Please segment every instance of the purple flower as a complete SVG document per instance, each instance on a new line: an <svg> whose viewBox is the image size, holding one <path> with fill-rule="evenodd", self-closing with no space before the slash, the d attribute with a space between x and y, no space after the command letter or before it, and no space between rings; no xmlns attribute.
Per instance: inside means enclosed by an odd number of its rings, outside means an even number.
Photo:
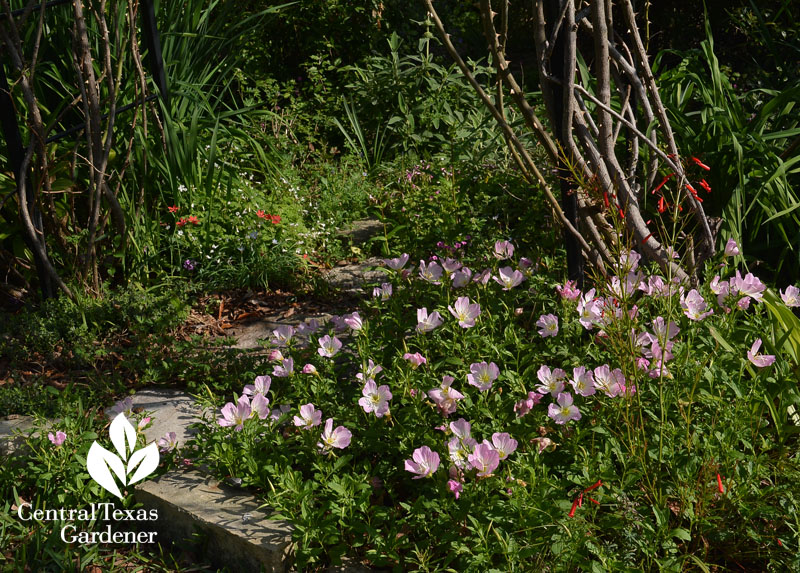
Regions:
<svg viewBox="0 0 800 573"><path fill-rule="evenodd" d="M500 460L500 455L491 444L485 442L475 446L469 455L468 460L471 466L478 470L477 477L487 477L491 475L494 470L498 467Z"/></svg>
<svg viewBox="0 0 800 573"><path fill-rule="evenodd" d="M312 403L307 403L309 404L302 405L299 410L300 416L294 416L293 419L294 425L302 428L303 429L310 429L321 424L322 412L316 409Z"/></svg>
<svg viewBox="0 0 800 573"><path fill-rule="evenodd" d="M428 391L428 395L434 402L444 416L448 416L456 411L458 401L464 398L463 394L451 388L451 385L454 380L453 377L445 375L439 388L432 389Z"/></svg>
<svg viewBox="0 0 800 573"><path fill-rule="evenodd" d="M548 416L556 421L556 423L562 425L571 420L578 420L582 417L577 407L573 405L573 399L570 393L559 393L557 399L557 404L550 404L548 408Z"/></svg>
<svg viewBox="0 0 800 573"><path fill-rule="evenodd" d="M541 394L545 394L549 393L555 398L564 390L565 386L566 372L559 368L557 368L551 372L550 366L542 365L537 373L537 377L542 384L535 389Z"/></svg>
<svg viewBox="0 0 800 573"><path fill-rule="evenodd" d="M454 494L456 500L460 498L460 494L463 490L463 484L456 480L448 480L448 487L450 491Z"/></svg>
<svg viewBox="0 0 800 573"><path fill-rule="evenodd" d="M680 303L685 315L690 319L695 321L699 321L712 314L713 314L713 310L704 311L708 305L696 289L691 289L687 295L681 295Z"/></svg>
<svg viewBox="0 0 800 573"><path fill-rule="evenodd" d="M414 369L415 369L421 365L427 363L427 359L418 352L413 354L409 353L404 353L403 358L409 361Z"/></svg>
<svg viewBox="0 0 800 573"><path fill-rule="evenodd" d="M327 335L320 338L318 342L320 347L318 350L319 355L323 357L332 357L339 352L342 347L342 343L338 338Z"/></svg>
<svg viewBox="0 0 800 573"><path fill-rule="evenodd" d="M175 432L167 432L165 436L161 438L157 441L157 445L161 453L165 453L174 450L177 446L177 436Z"/></svg>
<svg viewBox="0 0 800 573"><path fill-rule="evenodd" d="M114 404L114 405L105 412L108 417L113 420L117 415L121 413L125 414L126 418L131 418L132 414L133 406L132 397L128 396Z"/></svg>
<svg viewBox="0 0 800 573"><path fill-rule="evenodd" d="M561 298L567 300L575 300L579 298L581 294L581 290L576 287L576 282L573 280L569 280L563 285L557 285L556 289Z"/></svg>
<svg viewBox="0 0 800 573"><path fill-rule="evenodd" d="M392 399L392 395L387 385L377 386L374 380L368 380L362 390L363 397L359 399L358 403L366 413L372 412L379 418L389 413L389 405L388 401Z"/></svg>
<svg viewBox="0 0 800 573"><path fill-rule="evenodd" d="M479 303L471 303L469 297L459 297L455 302L454 307L448 306L449 311L458 321L459 326L463 328L472 328L475 324L475 320L481 313L481 309Z"/></svg>
<svg viewBox="0 0 800 573"><path fill-rule="evenodd" d="M62 431L56 431L55 435L51 432L48 433L48 439L54 446L59 447L63 444L67 437L66 433Z"/></svg>
<svg viewBox="0 0 800 573"><path fill-rule="evenodd" d="M728 239L728 240L724 249L724 253L726 257L731 256L736 256L740 254L740 250L738 246L736 241L732 238Z"/></svg>
<svg viewBox="0 0 800 573"><path fill-rule="evenodd" d="M539 328L539 334L543 337L555 337L559 331L558 317L552 314L540 315L535 325Z"/></svg>
<svg viewBox="0 0 800 573"><path fill-rule="evenodd" d="M527 398L516 402L514 407L514 411L518 417L522 417L531 411L534 406L540 402L543 395L539 393L531 391L528 394Z"/></svg>
<svg viewBox="0 0 800 573"><path fill-rule="evenodd" d="M404 253L399 257L392 259L386 259L383 261L387 266L393 270L398 271L405 266L409 259L409 255Z"/></svg>
<svg viewBox="0 0 800 573"><path fill-rule="evenodd" d="M440 279L443 273L443 269L437 262L432 262L426 265L425 261L420 261L419 275L424 280L436 285L441 284Z"/></svg>
<svg viewBox="0 0 800 573"><path fill-rule="evenodd" d="M295 331L293 327L289 325L280 325L277 329L273 330L273 338L269 341L273 344L277 346L285 346L289 344L294 335Z"/></svg>
<svg viewBox="0 0 800 573"><path fill-rule="evenodd" d="M789 285L785 290L780 292L780 295L783 301L786 306L791 308L796 307L800 307L800 289L793 285Z"/></svg>
<svg viewBox="0 0 800 573"><path fill-rule="evenodd" d="M517 449L518 442L512 438L508 433L494 433L492 436L492 444L499 455L500 461L504 460Z"/></svg>
<svg viewBox="0 0 800 573"><path fill-rule="evenodd" d="M491 388L493 382L499 375L499 369L494 362L488 363L484 361L480 363L474 363L470 365L470 374L467 375L468 383L476 387L482 392L487 391Z"/></svg>
<svg viewBox="0 0 800 573"><path fill-rule="evenodd" d="M503 290L509 290L519 285L525 280L525 276L518 270L514 270L510 267L504 267L498 270L499 276L492 277L496 282L504 287Z"/></svg>
<svg viewBox="0 0 800 573"><path fill-rule="evenodd" d="M280 365L274 366L273 371L273 376L278 377L290 377L293 373L294 367L294 363L293 358L289 357L282 361Z"/></svg>
<svg viewBox="0 0 800 573"><path fill-rule="evenodd" d="M251 416L251 409L249 400L246 395L242 395L235 404L231 402L227 403L221 410L222 418L217 419L219 425L225 427L235 426L235 431L242 431L244 422Z"/></svg>
<svg viewBox="0 0 800 573"><path fill-rule="evenodd" d="M417 310L417 316L418 322L416 329L418 332L423 333L431 332L443 323L441 315L436 311L428 315L427 308L422 308Z"/></svg>
<svg viewBox="0 0 800 573"><path fill-rule="evenodd" d="M333 323L335 332L344 332L349 328L345 321L344 317L336 315L331 317L330 321Z"/></svg>
<svg viewBox="0 0 800 573"><path fill-rule="evenodd" d="M318 320L312 317L308 322L304 322L298 325L297 330L298 334L309 335L314 334L321 326Z"/></svg>
<svg viewBox="0 0 800 573"><path fill-rule="evenodd" d="M254 385L246 385L243 389L243 394L250 396L261 395L266 396L271 386L271 377L267 375L257 376L254 381Z"/></svg>
<svg viewBox="0 0 800 573"><path fill-rule="evenodd" d="M513 244L508 241L497 241L494 246L493 254L497 259L502 260L510 258L513 256L515 250Z"/></svg>
<svg viewBox="0 0 800 573"><path fill-rule="evenodd" d="M197 263L194 260L188 259L184 261L183 265L184 269L188 270L189 271L193 271L195 268Z"/></svg>
<svg viewBox="0 0 800 573"><path fill-rule="evenodd" d="M321 441L316 445L321 449L326 452L333 448L342 449L348 447L351 441L352 434L348 429L341 425L333 430L333 418L327 418L321 437Z"/></svg>
<svg viewBox="0 0 800 573"><path fill-rule="evenodd" d="M573 378L569 381L576 393L584 397L594 395L596 391L593 376L593 371L582 366L573 368Z"/></svg>
<svg viewBox="0 0 800 573"><path fill-rule="evenodd" d="M405 460L405 470L418 475L412 479L419 479L429 477L438 469L440 462L440 458L438 453L434 452L427 446L423 446L414 450L411 460Z"/></svg>
<svg viewBox="0 0 800 573"><path fill-rule="evenodd" d="M757 354L762 344L762 339L757 338L747 353L748 360L757 367L762 368L772 365L775 361L775 355L767 355Z"/></svg>

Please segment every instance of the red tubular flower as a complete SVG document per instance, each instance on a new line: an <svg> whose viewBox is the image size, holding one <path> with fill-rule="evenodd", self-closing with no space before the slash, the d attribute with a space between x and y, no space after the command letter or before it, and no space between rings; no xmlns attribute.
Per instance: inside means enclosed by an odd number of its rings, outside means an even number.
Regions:
<svg viewBox="0 0 800 573"><path fill-rule="evenodd" d="M568 512L568 517L572 518L575 514L575 512L578 507L582 507L582 503L584 494L594 490L602 486L602 481L598 480L595 484L583 490L575 500L569 513ZM598 501L588 496L587 497L590 501L598 505L600 505Z"/></svg>
<svg viewBox="0 0 800 573"><path fill-rule="evenodd" d="M700 181L699 184L707 193L711 193L711 187L704 179Z"/></svg>
<svg viewBox="0 0 800 573"><path fill-rule="evenodd" d="M659 198L658 205L658 209L659 213L664 213L667 209L668 206L666 202L664 197L663 196Z"/></svg>
<svg viewBox="0 0 800 573"><path fill-rule="evenodd" d="M690 158L695 162L698 166L707 171L711 171L711 168L705 164L699 159L695 157Z"/></svg>
<svg viewBox="0 0 800 573"><path fill-rule="evenodd" d="M717 473L717 479L718 489L719 493L723 494L725 493L724 488L722 483L722 479L719 473Z"/></svg>
<svg viewBox="0 0 800 573"><path fill-rule="evenodd" d="M655 187L651 193L654 194L660 190L666 183L669 179L670 179L676 174L672 173L671 173L666 176L663 179L656 188Z"/></svg>

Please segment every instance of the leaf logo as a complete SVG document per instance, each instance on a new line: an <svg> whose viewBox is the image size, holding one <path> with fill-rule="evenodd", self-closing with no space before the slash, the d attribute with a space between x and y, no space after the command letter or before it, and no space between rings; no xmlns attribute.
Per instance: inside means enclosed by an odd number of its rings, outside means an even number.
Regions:
<svg viewBox="0 0 800 573"><path fill-rule="evenodd" d="M123 500L123 496L117 481L124 487L142 480L152 473L158 466L160 459L158 448L155 442L139 450L135 450L137 433L123 413L119 413L109 426L109 434L113 445L119 455L113 453L100 445L95 441L88 452L86 465L88 472L94 481L111 493Z"/></svg>

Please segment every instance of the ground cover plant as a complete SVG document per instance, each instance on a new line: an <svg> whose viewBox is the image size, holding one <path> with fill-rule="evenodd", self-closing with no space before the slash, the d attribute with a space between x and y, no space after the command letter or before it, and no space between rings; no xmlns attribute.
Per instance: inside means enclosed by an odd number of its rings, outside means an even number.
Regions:
<svg viewBox="0 0 800 573"><path fill-rule="evenodd" d="M323 325L314 323L276 329L269 364L232 395L208 397L216 411L192 446L197 460L210 463L220 477L258 489L266 504L295 525L298 565L313 567L345 557L400 570L622 570L719 566L754 569L796 567L797 525L794 521L797 429L786 412L798 399L790 363L776 358L789 336L771 328L774 314L800 304L795 286L776 296L750 272L743 275L728 256L707 269L717 273L699 290L640 265L637 251L621 252L615 276L584 292L540 270L536 252L520 253L510 241L476 241L466 250L439 247L438 254L414 264L406 254L385 261L387 277L364 308ZM740 254L734 242L728 243L725 255Z"/></svg>

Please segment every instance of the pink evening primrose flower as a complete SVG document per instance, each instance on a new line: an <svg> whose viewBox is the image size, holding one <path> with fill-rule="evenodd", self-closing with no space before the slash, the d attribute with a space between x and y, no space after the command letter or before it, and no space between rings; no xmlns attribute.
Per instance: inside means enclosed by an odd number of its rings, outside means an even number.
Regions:
<svg viewBox="0 0 800 573"><path fill-rule="evenodd" d="M280 420L282 416L286 414L292 410L291 405L285 404L278 406L280 407L271 410L270 415L270 419L272 422L276 422Z"/></svg>
<svg viewBox="0 0 800 573"><path fill-rule="evenodd" d="M269 352L268 357L268 361L273 362L281 362L285 359L279 349L273 349Z"/></svg>
<svg viewBox="0 0 800 573"><path fill-rule="evenodd" d="M504 267L498 270L499 276L494 276L493 278L496 282L504 287L503 290L509 290L519 285L525 280L525 276L518 270L514 270L510 267Z"/></svg>
<svg viewBox="0 0 800 573"><path fill-rule="evenodd" d="M776 358L774 355L767 355L757 354L762 344L762 339L757 338L747 353L747 358L751 363L760 368L768 367L774 363Z"/></svg>
<svg viewBox="0 0 800 573"><path fill-rule="evenodd" d="M67 437L66 433L62 431L56 431L55 435L51 432L48 433L48 439L54 446L59 447L63 444Z"/></svg>
<svg viewBox="0 0 800 573"><path fill-rule="evenodd" d="M229 402L221 409L222 418L217 419L219 425L225 427L235 426L235 431L242 431L244 422L251 416L251 409L249 400L246 395L242 395L237 401L236 404Z"/></svg>
<svg viewBox="0 0 800 573"><path fill-rule="evenodd" d="M321 325L317 319L313 318L308 321L309 322L304 322L298 325L297 329L297 333L305 335L309 335L313 334L318 331Z"/></svg>
<svg viewBox="0 0 800 573"><path fill-rule="evenodd" d="M477 445L477 441L473 438L469 437L463 439L455 436L448 441L448 450L450 458L455 467L465 472L471 468L467 457L472 453L473 448Z"/></svg>
<svg viewBox="0 0 800 573"><path fill-rule="evenodd" d="M481 309L479 303L471 303L469 297L459 297L455 302L454 307L448 306L449 311L458 321L459 326L463 328L470 328L475 326L475 320L481 313Z"/></svg>
<svg viewBox="0 0 800 573"><path fill-rule="evenodd" d="M253 397L250 405L251 407L251 411L250 418L257 415L259 419L266 419L270 413L269 406L269 400L262 394L258 394Z"/></svg>
<svg viewBox="0 0 800 573"><path fill-rule="evenodd" d="M418 475L412 479L418 479L430 477L438 468L440 463L440 459L439 455L427 446L423 446L414 450L411 460L405 460L405 470Z"/></svg>
<svg viewBox="0 0 800 573"><path fill-rule="evenodd" d="M426 307L417 310L417 317L418 323L416 327L416 330L421 333L427 333L433 331L443 323L441 315L436 310L429 315Z"/></svg>
<svg viewBox="0 0 800 573"><path fill-rule="evenodd" d="M334 324L334 332L340 333L347 331L349 327L345 321L345 317L343 316L333 315L335 316L331 316L330 322Z"/></svg>
<svg viewBox="0 0 800 573"><path fill-rule="evenodd" d="M492 275L490 267L477 274L473 276L472 281L481 285L486 286L488 283Z"/></svg>
<svg viewBox="0 0 800 573"><path fill-rule="evenodd" d="M586 330L591 330L596 322L600 320L602 313L602 304L599 300L595 298L595 289L593 288L580 298L577 307L577 311L579 314L579 321Z"/></svg>
<svg viewBox="0 0 800 573"><path fill-rule="evenodd" d="M466 286L470 283L473 274L470 268L466 267L463 267L458 271L452 274L452 284L453 288L462 288Z"/></svg>
<svg viewBox="0 0 800 573"><path fill-rule="evenodd" d="M705 311L708 305L700 294L696 289L692 289L685 295L681 295L680 304L686 316L693 321L699 321L712 314L713 314L713 310Z"/></svg>
<svg viewBox="0 0 800 573"><path fill-rule="evenodd" d="M736 242L733 238L729 238L727 242L724 249L724 253L726 257L740 255L740 250Z"/></svg>
<svg viewBox="0 0 800 573"><path fill-rule="evenodd" d="M393 293L393 287L391 283L382 283L380 287L374 287L373 292L373 298L379 298L383 301L389 300Z"/></svg>
<svg viewBox="0 0 800 573"><path fill-rule="evenodd" d="M537 377L542 384L535 389L541 394L545 394L549 393L555 398L564 390L565 386L566 372L559 368L552 370L547 365L542 365L537 373Z"/></svg>
<svg viewBox="0 0 800 573"><path fill-rule="evenodd" d="M652 321L653 330L656 339L663 343L674 338L680 331L677 325L674 321L670 321L668 324L663 317L659 316Z"/></svg>
<svg viewBox="0 0 800 573"><path fill-rule="evenodd" d="M338 338L326 335L318 340L320 348L317 350L320 356L330 358L337 354L342 347L342 343Z"/></svg>
<svg viewBox="0 0 800 573"><path fill-rule="evenodd" d="M405 266L409 259L409 255L404 253L399 257L392 259L386 259L382 261L391 269L397 271L401 269Z"/></svg>
<svg viewBox="0 0 800 573"><path fill-rule="evenodd" d="M543 395L537 392L530 391L528 394L527 398L516 402L514 407L514 411L518 417L522 417L531 411L535 405L540 402Z"/></svg>
<svg viewBox="0 0 800 573"><path fill-rule="evenodd" d="M362 372L356 373L356 378L364 384L367 380L374 380L379 373L383 370L382 366L375 364L372 359L369 359L365 368L362 364Z"/></svg>
<svg viewBox="0 0 800 573"><path fill-rule="evenodd" d="M493 381L499 376L499 369L494 362L488 363L484 361L480 363L474 363L470 365L470 374L467 375L468 383L476 387L483 392L488 391L492 386Z"/></svg>
<svg viewBox="0 0 800 573"><path fill-rule="evenodd" d="M127 418L131 418L132 416L133 404L131 395L121 400L116 403L110 408L105 412L107 416L113 420L119 413L124 413Z"/></svg>
<svg viewBox="0 0 800 573"><path fill-rule="evenodd" d="M317 375L318 371L314 365L310 363L306 363L302 369L302 373L305 374Z"/></svg>
<svg viewBox="0 0 800 573"><path fill-rule="evenodd" d="M463 418L460 418L454 422L450 422L449 426L454 435L459 439L463 441L469 439L471 435L471 424Z"/></svg>
<svg viewBox="0 0 800 573"><path fill-rule="evenodd" d="M641 261L641 256L638 252L631 250L621 253L619 260L619 270L620 274L626 274L634 272L637 270L640 259Z"/></svg>
<svg viewBox="0 0 800 573"><path fill-rule="evenodd" d="M294 368L294 363L293 358L289 357L282 361L280 365L273 366L273 376L278 377L289 377L293 374Z"/></svg>
<svg viewBox="0 0 800 573"><path fill-rule="evenodd" d="M784 291L780 291L780 295L783 301L786 306L792 308L796 307L800 307L800 289L793 285L789 285Z"/></svg>
<svg viewBox="0 0 800 573"><path fill-rule="evenodd" d="M448 416L457 410L457 402L464 398L463 394L450 387L455 378L445 375L439 388L435 388L428 391L428 395L434 402L444 416Z"/></svg>
<svg viewBox="0 0 800 573"><path fill-rule="evenodd" d="M447 258L442 262L442 266L445 272L449 275L453 274L457 271L462 267L462 263L459 261L451 258Z"/></svg>
<svg viewBox="0 0 800 573"><path fill-rule="evenodd" d="M257 376L254 381L254 385L246 385L243 389L243 394L250 396L254 396L259 394L266 396L271 386L271 377L267 375Z"/></svg>
<svg viewBox="0 0 800 573"><path fill-rule="evenodd" d="M422 356L419 352L411 354L412 353L406 353L403 355L403 359L408 360L411 364L413 369L415 369L421 365L427 363L426 358Z"/></svg>
<svg viewBox="0 0 800 573"><path fill-rule="evenodd" d="M392 399L392 395L387 385L377 386L374 380L368 380L362 390L363 397L359 399L358 403L366 413L374 413L376 417L382 417L389 413L389 405L388 401Z"/></svg>
<svg viewBox="0 0 800 573"><path fill-rule="evenodd" d="M321 436L321 440L317 445L322 451L329 452L332 448L343 449L350 445L352 434L348 429L341 425L333 429L333 418L328 418L325 423L325 426Z"/></svg>
<svg viewBox="0 0 800 573"><path fill-rule="evenodd" d="M558 285L555 287L558 293L562 299L567 300L575 300L579 298L581 294L581 290L576 287L576 281L572 280L568 280L564 285Z"/></svg>
<svg viewBox="0 0 800 573"><path fill-rule="evenodd" d="M576 393L584 397L596 394L593 374L592 370L582 366L573 368L573 377L569 382L573 387Z"/></svg>
<svg viewBox="0 0 800 573"><path fill-rule="evenodd" d="M535 325L535 326L539 328L539 334L543 337L555 337L559 331L558 317L552 314L540 315Z"/></svg>
<svg viewBox="0 0 800 573"><path fill-rule="evenodd" d="M322 412L316 409L312 403L307 403L309 404L302 405L299 410L300 416L294 416L293 421L294 425L308 430L321 424Z"/></svg>
<svg viewBox="0 0 800 573"><path fill-rule="evenodd" d="M493 254L497 259L502 260L512 258L515 250L513 244L508 241L502 241L497 241L494 246Z"/></svg>
<svg viewBox="0 0 800 573"><path fill-rule="evenodd" d="M437 262L431 262L428 264L421 260L420 263L419 274L422 279L432 284L441 284L440 281L443 273L443 269Z"/></svg>
<svg viewBox="0 0 800 573"><path fill-rule="evenodd" d="M548 416L553 419L556 423L561 425L565 424L571 420L578 420L582 417L577 407L573 405L573 397L568 393L560 393L557 398L557 404L550 404L548 408Z"/></svg>
<svg viewBox="0 0 800 573"><path fill-rule="evenodd" d="M455 497L456 501L460 497L460 493L463 491L463 484L456 480L448 480L448 487L451 492Z"/></svg>
<svg viewBox="0 0 800 573"><path fill-rule="evenodd" d="M600 390L608 396L613 398L620 394L624 387L625 379L621 369L617 368L612 371L608 365L603 365L594 368L594 380L595 388Z"/></svg>
<svg viewBox="0 0 800 573"><path fill-rule="evenodd" d="M295 333L295 329L290 325L281 325L272 331L273 336L270 342L276 346L285 346L290 343Z"/></svg>
<svg viewBox="0 0 800 573"><path fill-rule="evenodd" d="M177 447L177 436L176 432L167 432L165 436L161 438L157 441L157 445L161 453L164 453L172 451Z"/></svg>
<svg viewBox="0 0 800 573"><path fill-rule="evenodd" d="M500 455L491 444L485 442L475 446L469 455L468 460L471 466L478 470L477 477L487 477L491 475L494 470L498 467L500 460Z"/></svg>
<svg viewBox="0 0 800 573"><path fill-rule="evenodd" d="M747 273L743 278L738 270L736 272L736 276L730 280L731 284L731 290L735 289L742 294L751 297L757 301L761 301L763 297L763 293L766 289L766 285L751 273Z"/></svg>
<svg viewBox="0 0 800 573"><path fill-rule="evenodd" d="M357 311L343 317L344 322L349 328L355 332L361 331L363 328L363 322L358 312Z"/></svg>
<svg viewBox="0 0 800 573"><path fill-rule="evenodd" d="M504 460L517 449L518 442L512 438L508 433L494 433L492 436L492 444L497 452L498 452L500 461Z"/></svg>

